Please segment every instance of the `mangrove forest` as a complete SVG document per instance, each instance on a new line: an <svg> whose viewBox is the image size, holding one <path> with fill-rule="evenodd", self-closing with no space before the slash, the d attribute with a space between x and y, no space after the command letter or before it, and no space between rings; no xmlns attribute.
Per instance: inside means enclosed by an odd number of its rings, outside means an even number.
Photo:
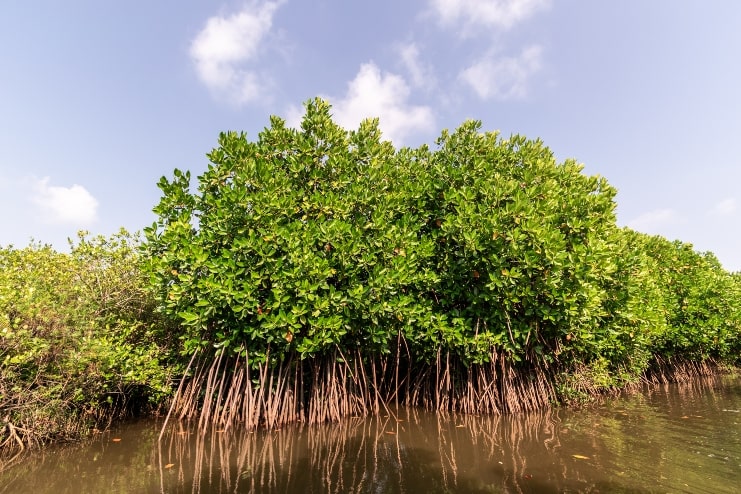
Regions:
<svg viewBox="0 0 741 494"><path fill-rule="evenodd" d="M109 238L81 235L66 254L38 244L0 249L0 441L3 459L48 442L81 437L124 417L158 413L168 421L187 420L201 428L277 428L292 423L322 423L346 417L379 414L392 405L471 414L515 413L583 401L603 393L723 372L741 364L741 273L727 272L713 254L698 252L689 244L617 226L615 190L604 177L586 175L576 160L557 161L542 141L482 131L480 122L468 121L452 132L444 131L433 145L397 148L383 139L377 120L366 120L354 131L334 123L330 104L318 98L309 102L299 129L275 116L254 141L241 132L221 133L206 170L194 180L190 172L178 169L160 180L161 199L154 209L156 221L139 235L122 232Z"/></svg>

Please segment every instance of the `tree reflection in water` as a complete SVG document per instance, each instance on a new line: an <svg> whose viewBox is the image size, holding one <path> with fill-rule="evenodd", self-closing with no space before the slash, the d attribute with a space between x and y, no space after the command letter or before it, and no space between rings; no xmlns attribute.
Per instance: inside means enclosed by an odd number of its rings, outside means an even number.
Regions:
<svg viewBox="0 0 741 494"><path fill-rule="evenodd" d="M701 383L654 387L646 393L608 401L581 411L554 409L520 415L484 416L444 413L402 408L384 416L348 418L338 423L315 426L298 425L275 431L213 431L201 436L173 428L162 443L167 446L166 462L172 461L180 475L175 483L172 474L163 473L165 492L244 492L314 492L319 493L374 492L408 493L417 492L646 492L672 490L687 485L704 486L707 480L696 472L712 473L719 482L711 490L722 493L725 485L732 493L733 473L741 469L741 438L722 437L724 433L708 429L701 422L689 423L686 419L721 414L721 419L730 419L723 407L739 406L738 379L735 386L718 388L719 380L708 380ZM692 430L701 432L719 450L725 450L726 463L715 465L716 470L687 461L685 444ZM714 456L712 451L701 457Z"/></svg>
<svg viewBox="0 0 741 494"><path fill-rule="evenodd" d="M161 471L163 492L313 492L320 493L375 492L527 492L546 481L561 485L564 479L586 482L573 458L559 454L563 429L558 409L519 416L483 416L431 413L414 409L401 409L395 414L373 418L349 418L339 423L319 426L296 426L274 431L211 431L206 434L191 433L182 429L171 429L164 439L159 464L175 463L172 469L178 472L176 479L167 471Z"/></svg>
<svg viewBox="0 0 741 494"><path fill-rule="evenodd" d="M376 418L350 417L335 424L290 426L279 430L210 430L200 435L183 423L172 423L158 443L161 422L145 421L103 435L90 443L46 451L0 473L0 494L105 492L202 494L242 492L290 493L296 492L323 493L548 492L735 492L741 465L741 383L737 377L720 380L654 387L641 394L614 399L580 410L554 409L519 415L485 416L434 413L402 408Z"/></svg>

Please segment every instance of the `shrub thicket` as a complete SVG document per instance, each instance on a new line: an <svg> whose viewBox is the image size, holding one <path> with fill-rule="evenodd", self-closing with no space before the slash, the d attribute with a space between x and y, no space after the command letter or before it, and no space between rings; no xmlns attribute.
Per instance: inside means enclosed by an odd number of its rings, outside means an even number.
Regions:
<svg viewBox="0 0 741 494"><path fill-rule="evenodd" d="M154 300L147 292L140 264L139 239L122 231L110 238L81 236L68 253L60 253L47 246L35 244L19 249L11 247L0 249L0 411L3 421L0 433L0 445L7 450L17 450L54 440L76 438L95 427L104 428L115 418L156 406L170 391L172 361L168 360L168 337L154 312Z"/></svg>
<svg viewBox="0 0 741 494"><path fill-rule="evenodd" d="M239 419L252 423L326 419L376 408L388 400L471 411L519 410L536 407L580 389L612 388L636 381L657 358L732 359L739 355L739 278L724 271L711 255L695 253L690 246L616 227L614 190L603 178L586 176L575 161L558 162L540 141L480 132L478 122L469 122L438 139L436 148L396 149L382 138L376 121L365 121L357 131L346 131L332 121L328 103L310 101L300 129L289 128L276 116L254 143L243 134L223 133L195 190L189 172L175 171L173 180L161 179L162 198L155 210L160 219L146 230L150 276L163 311L180 322L185 348L196 356L190 387L182 389L179 414L228 424Z"/></svg>

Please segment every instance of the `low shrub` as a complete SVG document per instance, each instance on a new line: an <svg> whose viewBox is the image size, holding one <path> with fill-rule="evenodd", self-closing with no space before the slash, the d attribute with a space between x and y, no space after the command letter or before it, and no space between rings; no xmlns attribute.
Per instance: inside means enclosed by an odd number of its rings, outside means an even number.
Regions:
<svg viewBox="0 0 741 494"><path fill-rule="evenodd" d="M11 247L0 249L0 415L3 421L0 437L0 444L7 449L16 450L58 439L74 439L94 428L103 428L115 418L136 413L158 406L170 392L175 363L171 355L167 327L156 314L153 298L147 292L145 279L140 268L139 238L123 231L109 238L99 237L90 238L82 232L67 254L37 243L18 249Z"/></svg>

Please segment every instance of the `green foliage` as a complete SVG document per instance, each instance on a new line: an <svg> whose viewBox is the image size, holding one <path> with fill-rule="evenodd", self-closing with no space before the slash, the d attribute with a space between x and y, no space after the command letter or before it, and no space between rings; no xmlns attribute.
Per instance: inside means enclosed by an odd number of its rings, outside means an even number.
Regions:
<svg viewBox="0 0 741 494"><path fill-rule="evenodd" d="M146 231L150 253L149 270L166 313L178 317L185 328L186 349L214 343L218 348L249 349L252 358L264 358L270 346L279 355L294 351L306 356L349 345L384 352L400 328L416 323L425 307L418 294L436 278L426 262L433 252L433 240L420 234L430 220L408 206L411 197L423 202L422 187L414 173L422 167L407 167L416 154L409 151L397 154L389 144L381 142L377 122L365 122L357 132L348 133L332 122L325 104L318 102L310 106L300 132L286 127L275 117L256 143L248 142L243 134L221 134L219 147L208 156L213 163L199 179L198 193L190 193L189 174L176 171L174 181L159 181L165 196L155 210L160 216L159 222Z"/></svg>
<svg viewBox="0 0 741 494"><path fill-rule="evenodd" d="M571 160L558 165L544 144L517 136L502 140L497 133L481 133L477 122L467 122L453 133L443 132L436 148L396 149L381 140L377 122L366 120L356 132L343 130L331 120L329 105L320 100L310 102L300 130L287 128L278 117L251 143L244 134L221 134L218 148L208 155L212 163L192 191L189 173L176 170L173 180L161 179L162 200L155 210L160 219L146 231L150 256L147 268L165 313L182 322L187 350L208 345L243 352L260 361L272 347L273 355L318 355L332 348L362 348L371 353L389 353L401 335L414 358L427 362L442 348L469 362L486 362L493 348L505 349L514 360L586 359L604 352L623 360L642 342L655 314L639 315L639 296L632 292L635 258L621 258L620 232L614 224L614 190L603 178L583 176L581 166ZM634 329L635 339L613 337L626 328Z"/></svg>
<svg viewBox="0 0 741 494"><path fill-rule="evenodd" d="M714 255L710 253L699 253L693 250L692 245L677 241L671 242L659 236L650 237L646 235L636 234L641 237L643 248L652 261L650 268L650 276L656 282L659 292L655 297L661 301L664 318L661 331L657 336L654 353L667 357L677 356L693 360L702 360L710 358L724 360L738 360L741 352L741 294L738 273L732 274L724 270Z"/></svg>
<svg viewBox="0 0 741 494"><path fill-rule="evenodd" d="M573 161L557 164L551 152L540 142L514 136L504 141L495 133L480 134L478 123L468 122L452 134L444 133L438 142L441 148L432 157L435 175L432 186L435 201L432 212L440 226L431 232L437 246L434 262L435 271L441 273L441 283L436 287L439 313L448 315L458 334L462 335L466 352L476 361L486 360L491 346L504 347L516 359L531 357L538 360L566 350L578 353L590 350L601 316L601 307L607 295L603 286L613 273L612 246L604 240L614 231L614 190L601 177L587 177L581 173L582 167ZM479 352L470 354L472 346Z"/></svg>
<svg viewBox="0 0 741 494"><path fill-rule="evenodd" d="M123 231L109 238L88 238L83 232L69 253L59 253L47 246L34 244L22 249L8 248L0 249L0 408L7 421L27 431L30 439L43 440L54 437L73 436L86 427L103 423L114 415L140 408L148 402L155 404L170 393L170 363L167 359L167 336L155 316L153 298L148 295L140 266L139 239Z"/></svg>
<svg viewBox="0 0 741 494"><path fill-rule="evenodd" d="M356 132L344 130L332 121L329 104L319 99L308 102L300 130L289 128L276 116L252 143L245 134L225 133L209 156L211 163L193 187L190 174L176 169L173 179L161 178L162 199L155 209L159 220L145 231L149 255L146 268L164 314L180 322L185 351L211 346L249 356L253 363L299 355L303 358L327 355L329 351L362 349L369 357L395 352L402 343L412 365L429 363L443 351L468 365L487 363L495 351L528 365L554 365L568 373L590 376L596 388L621 386L642 376L655 356L732 359L739 357L739 276L726 273L710 254L696 254L690 246L616 227L614 190L603 177L583 175L582 166L571 160L559 164L541 141L481 132L479 122L467 122L452 133L444 130L435 148L397 149L382 140L377 121L364 121Z"/></svg>

